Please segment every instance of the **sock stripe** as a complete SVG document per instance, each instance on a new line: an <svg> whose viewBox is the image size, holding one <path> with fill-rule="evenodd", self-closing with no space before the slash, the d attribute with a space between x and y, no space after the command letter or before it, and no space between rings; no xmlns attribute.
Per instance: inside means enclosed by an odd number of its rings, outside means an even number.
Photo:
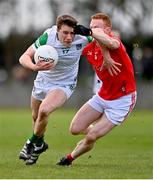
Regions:
<svg viewBox="0 0 153 180"><path fill-rule="evenodd" d="M68 154L67 157L69 160L73 161L74 159L71 154Z"/></svg>

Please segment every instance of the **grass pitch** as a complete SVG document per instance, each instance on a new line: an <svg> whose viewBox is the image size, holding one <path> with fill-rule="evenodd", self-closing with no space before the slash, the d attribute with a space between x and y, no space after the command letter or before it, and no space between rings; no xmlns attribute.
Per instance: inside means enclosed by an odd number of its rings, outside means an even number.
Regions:
<svg viewBox="0 0 153 180"><path fill-rule="evenodd" d="M49 145L49 150L41 155L36 165L30 166L26 166L24 162L18 159L18 155L27 138L31 136L31 113L29 110L11 109L4 110L0 110L0 178L3 179L73 179L112 179L110 178L118 179L122 178L123 179L153 179L153 110L133 111L132 113L124 124L116 128L109 134L97 142L94 149L76 160L71 167L59 167L55 164L61 157L72 150L75 145L82 137L80 136L71 136L68 131L70 122L76 110L67 110L63 109L55 112L50 116L49 122L45 138Z"/></svg>

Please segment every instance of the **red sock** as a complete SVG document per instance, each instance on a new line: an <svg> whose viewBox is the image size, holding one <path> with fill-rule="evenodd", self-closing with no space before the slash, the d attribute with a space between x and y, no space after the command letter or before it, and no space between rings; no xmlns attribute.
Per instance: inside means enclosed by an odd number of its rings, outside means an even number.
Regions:
<svg viewBox="0 0 153 180"><path fill-rule="evenodd" d="M73 161L75 159L70 155L72 154L68 154L67 157L70 161Z"/></svg>

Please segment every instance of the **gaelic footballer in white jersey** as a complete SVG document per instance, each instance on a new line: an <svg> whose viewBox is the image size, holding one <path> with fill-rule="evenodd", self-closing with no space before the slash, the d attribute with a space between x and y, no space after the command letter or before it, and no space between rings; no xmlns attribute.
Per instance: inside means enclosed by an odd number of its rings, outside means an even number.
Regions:
<svg viewBox="0 0 153 180"><path fill-rule="evenodd" d="M50 45L52 46L57 50L58 54L58 64L53 69L45 71L39 71L37 76L36 79L36 80L42 78L40 77L45 77L48 82L48 83L64 85L70 85L71 87L75 87L77 82L77 76L78 72L79 64L80 57L83 49L87 44L88 43L92 41L92 38L89 36L87 37L79 35L75 35L74 41L72 42L71 47L66 47L62 45L57 36L57 26L52 26L52 28L47 29L36 41L33 45L33 47L35 50L42 45Z"/></svg>
<svg viewBox="0 0 153 180"><path fill-rule="evenodd" d="M57 16L56 23L57 26L53 26L45 31L42 36L40 36L32 46L30 45L26 51L22 54L19 60L20 64L25 67L30 69L38 73L36 79L35 79L31 97L32 121L33 121L32 134L27 140L19 154L19 159L24 160L26 165L32 165L36 163L41 153L45 152L48 148L48 144L44 141L44 137L49 119L48 119L50 114L63 105L72 94L76 85L77 81L77 77L79 62L80 57L83 49L89 41L88 36L92 35L90 29L80 25L77 25L77 20L71 16L66 14L66 15ZM34 56L37 51L35 50L45 45L50 46L55 48L58 54L58 62L55 67L51 62L39 61L34 64Z"/></svg>

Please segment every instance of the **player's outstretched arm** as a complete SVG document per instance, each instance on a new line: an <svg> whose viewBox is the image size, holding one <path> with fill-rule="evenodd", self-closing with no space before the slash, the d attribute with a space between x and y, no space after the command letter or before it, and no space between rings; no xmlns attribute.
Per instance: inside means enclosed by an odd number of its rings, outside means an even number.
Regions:
<svg viewBox="0 0 153 180"><path fill-rule="evenodd" d="M111 49L115 49L119 48L120 44L120 42L115 38L111 37L105 33L104 32L101 28L93 28L92 31L92 37L93 37L102 45L106 46L106 47Z"/></svg>

